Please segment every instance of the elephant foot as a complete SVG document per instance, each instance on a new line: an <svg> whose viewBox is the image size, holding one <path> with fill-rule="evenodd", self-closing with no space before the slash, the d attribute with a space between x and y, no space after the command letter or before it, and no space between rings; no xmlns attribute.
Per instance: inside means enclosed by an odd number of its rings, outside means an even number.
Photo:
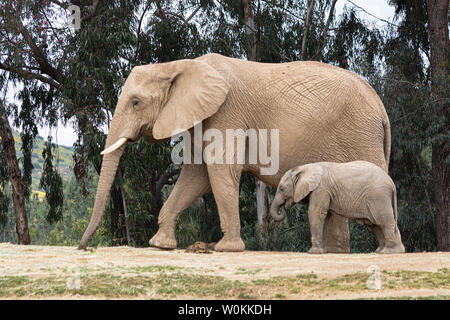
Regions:
<svg viewBox="0 0 450 320"><path fill-rule="evenodd" d="M215 251L228 252L240 252L245 250L245 245L241 238L240 237L232 238L224 237L215 245L214 249Z"/></svg>
<svg viewBox="0 0 450 320"><path fill-rule="evenodd" d="M159 248L164 249L176 249L177 245L176 239L173 235L171 236L167 236L167 234L159 230L156 234L156 235L151 238L149 242L150 246Z"/></svg>
<svg viewBox="0 0 450 320"><path fill-rule="evenodd" d="M325 249L322 247L313 247L315 246L311 247L309 251L308 252L308 253L313 254L321 254L326 253Z"/></svg>
<svg viewBox="0 0 450 320"><path fill-rule="evenodd" d="M385 248L380 246L379 246L375 251L375 253L379 253Z"/></svg>
<svg viewBox="0 0 450 320"><path fill-rule="evenodd" d="M350 252L348 247L329 246L326 246L324 250L325 250L325 253L348 253Z"/></svg>
<svg viewBox="0 0 450 320"><path fill-rule="evenodd" d="M403 245L402 244L391 247L385 247L378 252L378 253L383 254L392 254L405 253L405 249Z"/></svg>

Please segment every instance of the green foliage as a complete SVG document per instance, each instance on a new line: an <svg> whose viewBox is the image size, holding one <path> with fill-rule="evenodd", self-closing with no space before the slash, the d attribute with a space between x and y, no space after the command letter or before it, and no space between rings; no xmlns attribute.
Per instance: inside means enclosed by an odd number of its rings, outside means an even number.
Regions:
<svg viewBox="0 0 450 320"><path fill-rule="evenodd" d="M213 195L211 194L207 194L196 201L195 205L184 211L178 219L176 227L176 239L179 247L184 248L196 241L201 241L209 243L219 241L222 236L222 232L220 228L220 221Z"/></svg>
<svg viewBox="0 0 450 320"><path fill-rule="evenodd" d="M42 157L46 142L40 135L36 135L33 140L31 152L31 164L33 169L31 175L32 180L29 188L33 191L43 191L38 184L43 173L43 168L44 160ZM56 162L59 171L63 179L67 180L73 175L72 160L73 152L73 148L60 145L58 145L55 150L57 155ZM25 157L22 152L27 147L22 147L23 144L22 139L23 133L13 130L13 134L16 145L16 152L18 159L22 159ZM22 164L26 161L21 161L19 164L22 170L25 171ZM29 144L30 142L25 143Z"/></svg>
<svg viewBox="0 0 450 320"><path fill-rule="evenodd" d="M279 225L271 221L267 230L256 223L255 178L248 174L243 174L241 178L240 191L240 208L241 234L247 249L252 250L266 250L289 251L306 251L311 247L310 235L307 218L306 209L305 205L297 205L287 211L286 219ZM273 198L276 189L269 187L269 198Z"/></svg>
<svg viewBox="0 0 450 320"><path fill-rule="evenodd" d="M304 206L296 206L288 211L285 220L279 225L272 221L269 225L267 230L261 227L254 222L250 224L244 224L242 227L243 240L246 245L246 249L251 250L278 251L298 251L303 252L308 251L311 246L310 235L307 218L306 209Z"/></svg>
<svg viewBox="0 0 450 320"><path fill-rule="evenodd" d="M44 189L46 193L46 199L49 206L49 211L46 217L47 221L51 223L57 222L62 219L62 214L64 198L62 187L62 180L57 169L53 167L53 156L52 152L55 148L50 135L45 145L42 155L45 160L43 168L43 172L40 183L40 187Z"/></svg>
<svg viewBox="0 0 450 320"><path fill-rule="evenodd" d="M39 1L4 1L1 6L0 28L5 40L2 44L0 62L13 68L29 70L44 78L18 72L0 73L1 86L8 81L19 85L17 98L21 106L11 105L8 111L21 131L22 144L20 153L25 188L38 189L31 178L43 173L42 185L47 192L47 202L29 201L30 231L34 243L76 244L89 220L96 186L92 181L100 172L102 158L100 154L105 144L104 128L108 127L122 86L133 66L196 57L209 52L216 52L227 56L243 58L252 39L245 34L243 2L239 0L163 0L159 1L120 0L101 1L90 18L83 21L81 30L49 27L47 23L55 22L61 15L57 2ZM333 64L353 71L365 78L375 89L383 101L390 119L392 136L390 171L398 191L399 226L407 251L435 250L435 209L431 171L431 144L449 140L445 117L434 117L435 111L448 105L448 99L439 99L430 93L428 21L425 2L417 0L389 0L396 8L397 24L383 27L370 26L349 3L341 15L332 16L327 34L322 33L329 14L331 0L316 0L308 28L306 58ZM114 182L115 197L123 187L126 197L127 215L133 245L148 246L148 240L157 230L158 213L176 181L179 168L170 162L170 142L150 145L141 139L137 143L127 145L118 169L122 177ZM279 1L253 1L253 8L256 36L257 61L273 63L300 60L307 0L283 0ZM255 181L253 177L244 174L241 180L240 203L241 233L248 249L306 251L310 244L305 204L290 209L285 220L280 226L270 223L268 235L256 225ZM222 235L213 195L207 195L180 215L176 229L176 235L180 248L199 240L209 242L218 241ZM73 165L76 180L62 181L51 159L53 152L50 143L44 143L37 137L37 125L56 125L58 119L75 127L79 140L74 144ZM112 238L123 237L124 221L118 218L121 200L116 197L111 202L103 222L92 243L113 244ZM365 226L350 223L352 253L374 251L377 245L375 237ZM6 222L2 235L4 239L13 239L12 219L3 219L1 214L7 207L11 218L11 205L7 201L7 176L0 165L0 222ZM67 173L72 163L70 150L58 149L59 168ZM34 42L49 66L40 63L29 44ZM80 3L82 12L92 12L88 1ZM44 160L35 154L44 151ZM120 221L114 230L113 221ZM54 224L46 223L45 216Z"/></svg>
<svg viewBox="0 0 450 320"><path fill-rule="evenodd" d="M366 253L373 252L378 248L378 243L376 237L373 233L369 228L369 227L362 224L357 223L353 221L349 221L349 228L351 237L350 242L350 252L361 253Z"/></svg>
<svg viewBox="0 0 450 320"><path fill-rule="evenodd" d="M27 202L26 208L28 215L30 236L33 245L61 245L74 246L78 244L89 222L94 203L95 191L98 179L94 177L87 182L87 187L90 193L86 198L82 193L82 189L73 176L69 180L63 181L64 191L64 201L62 209L62 219L52 224L47 221L47 217L50 210L49 204L44 200L39 198L35 195ZM16 242L15 225L15 220L12 206L10 204L8 215L10 217L5 225L0 228L0 242ZM109 227L106 220L103 222L93 237L91 244L94 246L103 245L112 245L108 231Z"/></svg>

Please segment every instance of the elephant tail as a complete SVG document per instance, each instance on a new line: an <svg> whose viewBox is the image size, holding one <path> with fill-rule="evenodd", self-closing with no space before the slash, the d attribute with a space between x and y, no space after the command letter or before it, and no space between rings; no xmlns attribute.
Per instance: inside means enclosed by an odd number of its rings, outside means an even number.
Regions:
<svg viewBox="0 0 450 320"><path fill-rule="evenodd" d="M386 166L386 172L389 168L389 164L391 151L391 131L389 119L385 111L385 119L383 119L382 123L384 131L384 150Z"/></svg>
<svg viewBox="0 0 450 320"><path fill-rule="evenodd" d="M395 225L396 230L398 230L397 224L398 220L397 203L397 194L395 184L393 184L392 195L392 200L393 210Z"/></svg>

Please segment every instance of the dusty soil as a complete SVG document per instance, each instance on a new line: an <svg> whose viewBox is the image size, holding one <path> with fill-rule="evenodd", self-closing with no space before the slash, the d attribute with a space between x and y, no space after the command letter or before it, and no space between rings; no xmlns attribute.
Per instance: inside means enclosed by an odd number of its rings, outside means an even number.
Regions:
<svg viewBox="0 0 450 320"><path fill-rule="evenodd" d="M66 277L69 269L80 268L86 272L105 271L109 274L123 275L125 269L158 266L170 266L183 268L194 274L218 277L233 281L249 282L260 279L272 279L276 277L295 277L302 274L313 274L319 279L334 279L341 276L359 273L372 274L374 270L394 272L399 271L418 271L433 272L450 268L450 253L437 252L427 253L413 253L389 255L367 254L335 254L313 255L305 253L247 251L239 253L228 253L214 252L210 254L202 254L186 253L182 250L165 251L153 248L101 247L92 252L78 250L73 247L35 246L20 246L7 243L0 243L0 277L25 276L34 279L44 278L50 275L54 277ZM438 288L409 288L398 290L385 289L343 293L322 296L315 294L284 294L279 297L296 299L321 298L356 298L410 296L438 296L450 297L450 278L447 284ZM173 298L190 298L190 295L178 295ZM0 291L2 285L0 280Z"/></svg>

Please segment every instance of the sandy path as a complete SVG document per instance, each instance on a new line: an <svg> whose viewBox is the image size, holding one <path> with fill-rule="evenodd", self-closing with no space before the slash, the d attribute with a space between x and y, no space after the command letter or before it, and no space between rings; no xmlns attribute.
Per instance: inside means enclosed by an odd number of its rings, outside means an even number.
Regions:
<svg viewBox="0 0 450 320"><path fill-rule="evenodd" d="M279 276L293 276L312 272L321 277L329 278L356 272L368 272L369 267L376 266L381 270L392 271L403 270L426 271L436 271L441 268L450 268L450 253L439 252L399 254L393 255L361 254L336 254L312 255L305 253L248 251L237 253L225 253L215 252L211 254L198 254L186 253L182 250L164 251L152 248L105 247L99 248L93 253L77 250L73 247L27 246L20 246L4 243L0 243L0 275L37 275L51 271L57 273L75 267L91 269L113 268L117 267L174 266L193 269L197 271L236 280L261 279Z"/></svg>

